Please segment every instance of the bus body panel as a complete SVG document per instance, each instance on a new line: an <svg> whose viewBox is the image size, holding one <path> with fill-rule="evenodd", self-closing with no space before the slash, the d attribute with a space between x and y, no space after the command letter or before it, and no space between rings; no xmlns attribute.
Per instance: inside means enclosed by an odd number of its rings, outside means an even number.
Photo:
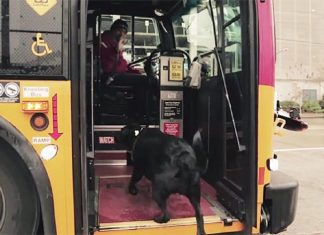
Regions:
<svg viewBox="0 0 324 235"><path fill-rule="evenodd" d="M259 43L258 47L259 53L259 85L266 85L274 87L275 75L275 46L274 31L272 7L272 0L262 1L257 0L258 27Z"/></svg>
<svg viewBox="0 0 324 235"><path fill-rule="evenodd" d="M257 203L262 203L263 199L263 186L270 182L270 172L267 167L266 162L267 159L272 158L273 154L273 143L272 139L273 135L273 109L264 109L266 108L261 109L259 108L258 120L259 124L258 129L259 130L258 135L258 150L259 148L258 157L258 185L259 191ZM274 88L269 86L259 86L259 107L273 107Z"/></svg>
<svg viewBox="0 0 324 235"><path fill-rule="evenodd" d="M272 158L273 154L272 150L273 144L272 140L273 136L273 108L274 87L261 85L259 87L258 118L258 170L258 175L257 182L258 186L257 205L257 218L261 218L261 206L263 202L264 198L264 188L270 181L270 172L267 167L266 163L266 159ZM260 220L256 220L258 221L257 228L253 230L254 234L259 232ZM272 107L270 108L264 108L266 107Z"/></svg>
<svg viewBox="0 0 324 235"><path fill-rule="evenodd" d="M258 135L257 142L258 162L257 175L258 173L257 182L258 187L257 194L257 218L262 218L261 217L261 208L264 198L264 186L270 182L270 172L266 165L267 159L272 158L273 154L273 127L274 105L274 84L275 76L274 71L275 67L274 48L275 43L274 38L272 7L272 1L261 1L257 0L256 3L257 8L258 30L258 56L259 60L258 65L259 80L258 91ZM258 233L260 229L260 219L257 222L257 226L253 228L253 233Z"/></svg>
<svg viewBox="0 0 324 235"><path fill-rule="evenodd" d="M31 143L38 155L42 160L50 181L53 195L54 206L57 234L74 234L74 223L73 183L72 178L73 170L72 166L71 119L71 88L70 81L26 81L22 80L10 81L1 80L0 82L4 84L11 82L19 85L19 101L16 103L0 103L1 116L9 122L22 133L27 140ZM48 118L49 124L45 130L39 131L34 130L29 123L33 113L22 111L22 101L48 101L49 109L45 114ZM57 146L57 152L55 156L48 160L40 157L43 149L49 145L53 145ZM50 155L43 154L45 157ZM50 136L54 133L53 137Z"/></svg>
<svg viewBox="0 0 324 235"><path fill-rule="evenodd" d="M294 220L297 204L298 186L298 182L294 179L280 172L270 172L267 162L274 157L273 148L274 122L275 112L274 102L275 98L275 49L274 26L272 0L268 1L257 1L258 15L259 53L259 77L258 118L258 180L257 211L259 220L256 228L252 229L254 233L261 232L277 233L284 230Z"/></svg>
<svg viewBox="0 0 324 235"><path fill-rule="evenodd" d="M258 181L258 185L263 186L270 182L270 174L266 166L266 160L272 157L273 141L272 142L273 132L274 99L274 70L275 66L274 55L274 36L273 31L271 5L272 7L271 1L257 1L258 13L258 20L259 40L258 44L259 50L258 52L259 56L259 75L258 98ZM263 193L263 189L258 190L258 203L262 202Z"/></svg>

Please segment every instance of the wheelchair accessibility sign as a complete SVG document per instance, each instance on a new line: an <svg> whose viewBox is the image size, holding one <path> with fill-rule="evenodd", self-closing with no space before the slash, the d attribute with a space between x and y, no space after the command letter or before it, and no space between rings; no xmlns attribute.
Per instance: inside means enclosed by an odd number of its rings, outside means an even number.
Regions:
<svg viewBox="0 0 324 235"><path fill-rule="evenodd" d="M42 34L40 33L36 33L35 41L33 42L31 47L32 53L36 56L41 57L46 55L52 53L52 50L50 49L48 45L42 37Z"/></svg>
<svg viewBox="0 0 324 235"><path fill-rule="evenodd" d="M43 16L45 14L52 8L57 4L57 0L26 0L27 3L38 15Z"/></svg>

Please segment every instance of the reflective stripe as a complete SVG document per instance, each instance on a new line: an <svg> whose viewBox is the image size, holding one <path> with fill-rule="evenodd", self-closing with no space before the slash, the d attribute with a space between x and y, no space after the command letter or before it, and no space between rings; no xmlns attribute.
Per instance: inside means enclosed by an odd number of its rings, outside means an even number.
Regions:
<svg viewBox="0 0 324 235"><path fill-rule="evenodd" d="M263 185L264 183L264 179L265 167L260 167L259 170L258 183L259 185Z"/></svg>

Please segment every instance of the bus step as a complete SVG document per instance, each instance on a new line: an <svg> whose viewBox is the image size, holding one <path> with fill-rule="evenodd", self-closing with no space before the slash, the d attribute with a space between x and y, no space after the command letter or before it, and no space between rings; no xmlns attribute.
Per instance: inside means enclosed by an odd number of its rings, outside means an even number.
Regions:
<svg viewBox="0 0 324 235"><path fill-rule="evenodd" d="M95 152L95 165L127 165L127 155L128 155L126 151L99 151Z"/></svg>

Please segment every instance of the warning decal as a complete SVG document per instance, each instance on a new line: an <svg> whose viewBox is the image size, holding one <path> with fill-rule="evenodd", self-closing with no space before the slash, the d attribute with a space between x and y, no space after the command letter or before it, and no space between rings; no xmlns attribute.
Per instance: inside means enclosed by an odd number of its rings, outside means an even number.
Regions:
<svg viewBox="0 0 324 235"><path fill-rule="evenodd" d="M99 144L115 144L115 140L114 136L99 136Z"/></svg>
<svg viewBox="0 0 324 235"><path fill-rule="evenodd" d="M163 100L162 103L162 119L168 119L172 118L177 119L182 119L182 101L176 100Z"/></svg>
<svg viewBox="0 0 324 235"><path fill-rule="evenodd" d="M172 81L182 81L183 79L183 58L170 58L169 63L170 64L169 69L169 80Z"/></svg>
<svg viewBox="0 0 324 235"><path fill-rule="evenodd" d="M35 144L51 144L51 138L49 137L32 137L32 143Z"/></svg>
<svg viewBox="0 0 324 235"><path fill-rule="evenodd" d="M19 103L20 101L20 87L19 82L0 82L0 103Z"/></svg>
<svg viewBox="0 0 324 235"><path fill-rule="evenodd" d="M178 137L180 137L180 123L173 123L169 122L171 123L164 123L163 126L163 131L164 133Z"/></svg>
<svg viewBox="0 0 324 235"><path fill-rule="evenodd" d="M38 15L43 16L45 14L53 7L57 4L57 0L26 0L27 3Z"/></svg>

